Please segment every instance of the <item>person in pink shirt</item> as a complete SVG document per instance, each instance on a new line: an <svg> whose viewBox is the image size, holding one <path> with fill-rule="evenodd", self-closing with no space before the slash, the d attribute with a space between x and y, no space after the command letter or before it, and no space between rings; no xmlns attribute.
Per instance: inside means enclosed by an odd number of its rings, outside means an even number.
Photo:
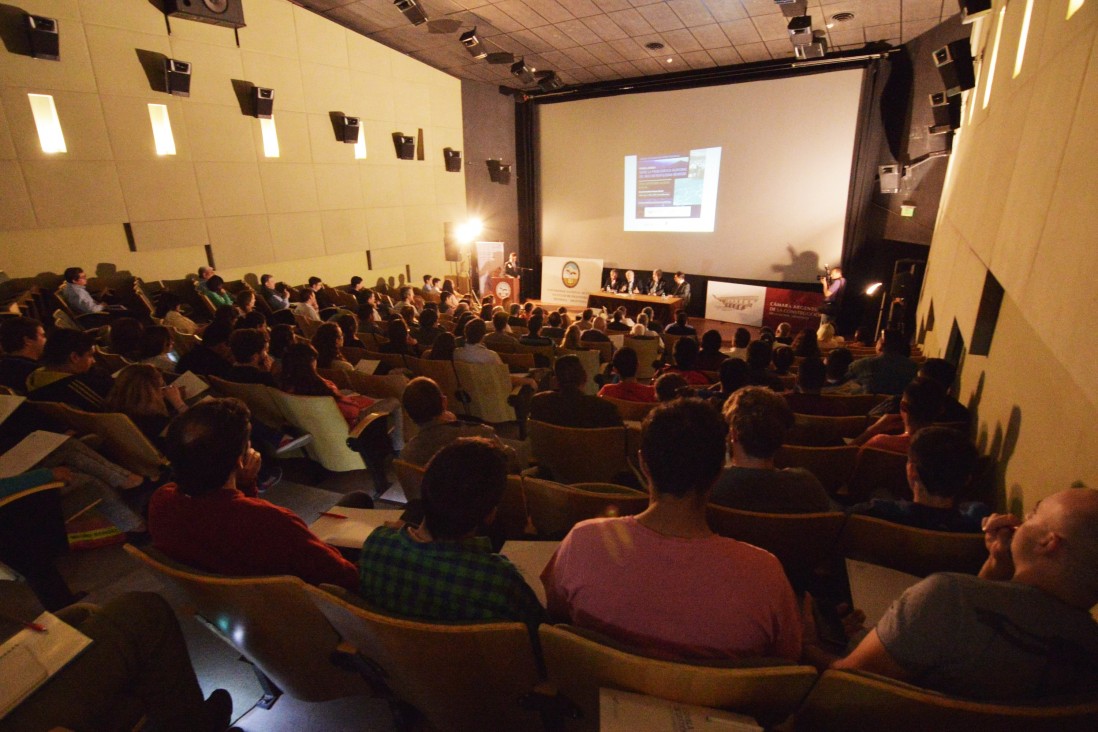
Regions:
<svg viewBox="0 0 1098 732"><path fill-rule="evenodd" d="M680 399L655 407L643 423L640 454L641 469L649 485L650 506L638 516L582 521L567 535L542 574L551 620L594 630L647 654L681 659L764 657L798 660L801 656L802 624L795 596L777 558L762 549L714 534L706 523L707 498L724 462L726 426L716 410L701 399Z"/></svg>
<svg viewBox="0 0 1098 732"><path fill-rule="evenodd" d="M636 380L636 375L638 368L638 358L635 350L628 347L622 347L614 354L611 364L612 368L620 378L619 382L604 385L598 392L598 396L628 401L647 402L657 402L654 388L650 385L639 384Z"/></svg>

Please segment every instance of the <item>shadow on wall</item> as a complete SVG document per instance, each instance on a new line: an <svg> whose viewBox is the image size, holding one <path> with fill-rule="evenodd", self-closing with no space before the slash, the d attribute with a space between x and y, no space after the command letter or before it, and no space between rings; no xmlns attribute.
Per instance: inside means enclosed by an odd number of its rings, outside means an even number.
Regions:
<svg viewBox="0 0 1098 732"><path fill-rule="evenodd" d="M28 12L18 7L6 4L0 4L0 39L8 53L29 56L31 52L29 40L26 33L24 17Z"/></svg>
<svg viewBox="0 0 1098 732"><path fill-rule="evenodd" d="M781 282L797 282L801 283L815 279L820 272L819 253L812 251L798 252L792 246L788 246L787 251L791 261L787 264L776 263L771 266L771 270L779 274Z"/></svg>
<svg viewBox="0 0 1098 732"><path fill-rule="evenodd" d="M1015 452L1019 437L1022 418L1021 408L1016 405L1012 407L1005 428L1001 423L997 423L989 439L989 426L981 423L978 416L978 408L985 383L985 374L981 373L976 388L970 397L968 404L974 423L980 425L976 442L976 447L980 453L988 456L994 464L994 480L993 509L1003 507L1009 512L1019 516L1023 515L1022 487L1018 484L1013 484L1007 489L1005 476L1009 463Z"/></svg>

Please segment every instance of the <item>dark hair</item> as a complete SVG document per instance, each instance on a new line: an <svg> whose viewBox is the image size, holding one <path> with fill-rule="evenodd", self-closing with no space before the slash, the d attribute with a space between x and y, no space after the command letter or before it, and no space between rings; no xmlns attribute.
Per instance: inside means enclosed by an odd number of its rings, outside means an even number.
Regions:
<svg viewBox="0 0 1098 732"><path fill-rule="evenodd" d="M416 377L407 384L401 397L401 403L408 417L418 425L431 421L443 413L444 409L444 396L438 384L433 380L427 377Z"/></svg>
<svg viewBox="0 0 1098 732"><path fill-rule="evenodd" d="M123 317L113 321L109 328L109 340L111 352L130 358L134 358L140 353L144 331L144 325L136 319L131 317Z"/></svg>
<svg viewBox="0 0 1098 732"><path fill-rule="evenodd" d="M914 468L919 480L929 493L939 497L956 498L966 486L975 469L979 453L965 435L958 431L940 426L930 426L917 431L912 438L908 451L908 459Z"/></svg>
<svg viewBox="0 0 1098 732"><path fill-rule="evenodd" d="M701 351L708 354L713 354L719 352L722 344L722 338L719 332L713 328L705 332L701 339Z"/></svg>
<svg viewBox="0 0 1098 732"><path fill-rule="evenodd" d="M698 342L691 337L681 337L675 342L674 349L674 357L676 367L681 370L692 370L697 359L698 351Z"/></svg>
<svg viewBox="0 0 1098 732"><path fill-rule="evenodd" d="M315 292L309 288L307 287L295 292L294 301L300 303L306 303L311 299L315 298Z"/></svg>
<svg viewBox="0 0 1098 732"><path fill-rule="evenodd" d="M507 313L503 311L495 313L492 317L492 323L496 332L503 332L508 324L509 317Z"/></svg>
<svg viewBox="0 0 1098 732"><path fill-rule="evenodd" d="M556 359L554 366L554 374L559 388L572 387L579 388L586 382L587 375L579 357L573 354L569 354Z"/></svg>
<svg viewBox="0 0 1098 732"><path fill-rule="evenodd" d="M665 402L679 398L683 391L688 389L689 385L684 376L680 372L671 371L662 374L655 379L654 386L658 401Z"/></svg>
<svg viewBox="0 0 1098 732"><path fill-rule="evenodd" d="M36 340L38 329L43 327L39 321L33 318L21 316L0 321L0 348L5 353L12 353L22 350L25 345L25 340Z"/></svg>
<svg viewBox="0 0 1098 732"><path fill-rule="evenodd" d="M681 326L686 325L688 320L687 312L684 309L677 312L675 318L677 324Z"/></svg>
<svg viewBox="0 0 1098 732"><path fill-rule="evenodd" d="M218 291L224 288L224 281L222 277L218 275L212 275L206 282L206 289L212 292Z"/></svg>
<svg viewBox="0 0 1098 732"><path fill-rule="evenodd" d="M76 281L79 277L80 273L84 271L82 267L69 267L64 270L63 276L66 282L71 283Z"/></svg>
<svg viewBox="0 0 1098 732"><path fill-rule="evenodd" d="M433 342L429 354L429 360L452 360L456 344L456 340L452 333L444 332L438 335Z"/></svg>
<svg viewBox="0 0 1098 732"><path fill-rule="evenodd" d="M244 289L239 291L234 298L234 304L243 311L249 301L254 305L256 297L255 292L250 289Z"/></svg>
<svg viewBox="0 0 1098 732"><path fill-rule="evenodd" d="M773 364L777 373L782 374L788 373L795 359L794 351L790 346L781 345L773 350L772 359ZM816 358L817 362L820 359Z"/></svg>
<svg viewBox="0 0 1098 732"><path fill-rule="evenodd" d="M432 537L439 540L454 540L462 538L478 528L498 505L506 488L507 476L507 459L502 449L491 441L481 438L459 438L436 453L428 464L421 484L425 524Z"/></svg>
<svg viewBox="0 0 1098 732"><path fill-rule="evenodd" d="M165 353L166 349L172 342L170 330L166 327L153 325L144 329L141 340L140 345L139 355L141 359L146 359L155 357Z"/></svg>
<svg viewBox="0 0 1098 732"><path fill-rule="evenodd" d="M765 387L748 386L735 391L724 405L724 415L733 433L733 437L749 456L762 459L770 459L782 444L787 431L795 423L793 414L785 398Z"/></svg>
<svg viewBox="0 0 1098 732"><path fill-rule="evenodd" d="M312 276L308 278L307 284L309 288L311 288L318 284L322 284L322 279L316 276Z"/></svg>
<svg viewBox="0 0 1098 732"><path fill-rule="evenodd" d="M771 358L771 344L765 341L757 340L750 343L747 349L746 360L748 367L753 370L765 369L769 365Z"/></svg>
<svg viewBox="0 0 1098 732"><path fill-rule="evenodd" d="M750 374L749 369L745 360L737 358L729 358L721 363L719 371L719 378L721 385L721 389L724 394L729 394L744 386L748 385L750 378Z"/></svg>
<svg viewBox="0 0 1098 732"><path fill-rule="evenodd" d="M286 323L276 324L271 330L269 345L269 351L273 358L281 358L288 347L295 342L294 326Z"/></svg>
<svg viewBox="0 0 1098 732"><path fill-rule="evenodd" d="M733 338L733 346L737 348L746 348L751 340L750 332L746 329L741 327L735 331Z"/></svg>
<svg viewBox="0 0 1098 732"><path fill-rule="evenodd" d="M402 317L391 317L387 326L387 336L389 343L395 346L403 346L407 344L409 332L407 324Z"/></svg>
<svg viewBox="0 0 1098 732"><path fill-rule="evenodd" d="M250 431L250 414L246 404L236 399L211 399L198 404L176 417L169 425L166 437L165 453L171 464L177 485L184 494L191 496L204 495L220 489L228 480L248 447Z"/></svg>
<svg viewBox="0 0 1098 732"><path fill-rule="evenodd" d="M917 427L923 427L932 424L941 414L945 406L946 394L945 387L935 381L925 378L917 378L904 389L901 402L901 408L906 411L912 426Z"/></svg>
<svg viewBox="0 0 1098 732"><path fill-rule="evenodd" d="M442 282L442 291L448 293L453 294L454 290L453 282L447 279Z"/></svg>
<svg viewBox="0 0 1098 732"><path fill-rule="evenodd" d="M269 274L262 274L259 279L259 282L261 286L267 287L266 283L270 280L273 280L273 275ZM267 289L273 289L272 287Z"/></svg>
<svg viewBox="0 0 1098 732"><path fill-rule="evenodd" d="M230 338L230 347L234 361L239 364L246 364L267 347L267 339L262 332L256 329L245 329L234 330Z"/></svg>
<svg viewBox="0 0 1098 732"><path fill-rule="evenodd" d="M556 311L549 313L548 319L548 323L550 327L559 328L562 322L561 314Z"/></svg>
<svg viewBox="0 0 1098 732"><path fill-rule="evenodd" d="M267 319L263 312L257 309L247 312L235 321L234 329L241 329L245 328L256 329L261 328L267 325Z"/></svg>
<svg viewBox="0 0 1098 732"><path fill-rule="evenodd" d="M73 355L81 356L92 350L95 342L95 336L91 333L62 328L58 328L51 333L47 340L40 361L46 365L65 365Z"/></svg>
<svg viewBox="0 0 1098 732"><path fill-rule="evenodd" d="M638 357L636 351L630 347L622 347L616 351L612 359L612 367L624 378L630 378L635 377L638 369Z"/></svg>
<svg viewBox="0 0 1098 732"><path fill-rule="evenodd" d="M425 309L420 313L419 324L421 328L434 326L438 319L438 312L435 308L425 307Z"/></svg>
<svg viewBox="0 0 1098 732"><path fill-rule="evenodd" d="M939 358L928 358L919 368L918 375L932 380L940 384L946 388L947 392L952 388L956 375L956 366L947 360Z"/></svg>
<svg viewBox="0 0 1098 732"><path fill-rule="evenodd" d="M691 493L703 495L710 489L723 467L726 453L725 436L727 428L719 413L703 399L687 398L664 403L651 410L643 422L640 451L655 492L681 496Z"/></svg>
<svg viewBox="0 0 1098 732"><path fill-rule="evenodd" d="M806 327L797 334L792 344L795 355L800 357L815 356L820 355L816 331L810 327Z"/></svg>
<svg viewBox="0 0 1098 732"><path fill-rule="evenodd" d="M803 360L798 369L796 382L802 391L810 393L819 392L825 384L827 372L822 360L817 357L808 357Z"/></svg>
<svg viewBox="0 0 1098 732"><path fill-rule="evenodd" d="M826 372L828 378L837 381L845 378L849 367L853 360L853 353L847 348L841 346L830 351L826 358Z"/></svg>
<svg viewBox="0 0 1098 732"><path fill-rule="evenodd" d="M279 388L291 394L313 396L336 396L330 386L316 371L317 351L308 343L294 343L287 347L282 356L279 378Z"/></svg>
<svg viewBox="0 0 1098 732"><path fill-rule="evenodd" d="M317 367L322 368L330 368L333 361L344 360L338 342L343 334L338 324L331 322L324 322L317 329L312 339L312 344L317 352Z"/></svg>
<svg viewBox="0 0 1098 732"><path fill-rule="evenodd" d="M215 320L202 332L202 341L205 346L211 348L223 344L227 342L232 332L232 321L220 320Z"/></svg>
<svg viewBox="0 0 1098 732"><path fill-rule="evenodd" d="M543 316L534 313L527 322L528 334L531 337L535 337L539 335L539 331L543 326Z"/></svg>
<svg viewBox="0 0 1098 732"><path fill-rule="evenodd" d="M463 331L465 339L467 345L474 345L481 342L486 333L487 327L484 321L477 318L473 318L466 323Z"/></svg>
<svg viewBox="0 0 1098 732"><path fill-rule="evenodd" d="M182 301L176 294L165 291L159 294L156 301L155 316L162 319L170 312L174 310L181 305Z"/></svg>
<svg viewBox="0 0 1098 732"><path fill-rule="evenodd" d="M352 288L363 282L363 277L355 275L350 278L350 285Z"/></svg>

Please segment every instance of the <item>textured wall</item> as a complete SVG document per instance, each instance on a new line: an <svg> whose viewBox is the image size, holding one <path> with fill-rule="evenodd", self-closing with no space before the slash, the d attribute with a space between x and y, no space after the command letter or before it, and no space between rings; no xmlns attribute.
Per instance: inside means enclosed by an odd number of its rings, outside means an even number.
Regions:
<svg viewBox="0 0 1098 732"><path fill-rule="evenodd" d="M239 29L239 48L232 29L172 18L169 35L162 12L143 0L23 0L20 9L60 20L61 62L31 59L6 37L0 60L0 237L7 274L20 277L77 263L93 271L103 262L148 278L176 278L204 263L204 244L211 243L218 270L231 277L264 270L296 283L313 274L341 283L352 274L371 275L443 270L442 222L465 216L465 177L443 171L442 148L462 146L461 82L282 0L243 0L247 28ZM233 81L274 88L280 158L264 158L259 120L245 114ZM53 94L68 146L67 154L41 153L26 93ZM158 54L193 64L190 98L175 97L158 90L162 83L142 65L140 54L155 60ZM352 145L337 142L329 114L338 111L361 118L369 157L356 161ZM157 157L146 105L167 104L177 148L175 156ZM414 136L423 129L425 160L397 161L390 136L395 130ZM131 222L137 252L130 252L122 223ZM368 273L366 251L371 252L374 271Z"/></svg>
<svg viewBox="0 0 1098 732"><path fill-rule="evenodd" d="M979 72L977 89L968 98L965 125L956 142L946 182L919 313L922 323L933 306L934 328L925 339L930 354L944 352L954 320L966 343L970 342L985 275L989 270L1006 290L989 356L965 356L960 398L973 400L978 409L980 443L1000 461L1002 485L1009 503L1029 509L1044 496L1080 480L1098 487L1098 422L1094 418L1098 395L1094 364L1098 357L1098 337L1091 320L1098 304L1094 282L1098 264L1092 213L1098 209L1098 190L1094 185L1098 154L1093 111L1098 108L1098 2L1086 2L1070 20L1065 19L1068 0L1035 0L1022 71L1013 76L1025 2L1015 1L1007 5L989 104L983 108L998 14L1004 3L997 0L994 12L975 33L973 48L983 51L984 66Z"/></svg>

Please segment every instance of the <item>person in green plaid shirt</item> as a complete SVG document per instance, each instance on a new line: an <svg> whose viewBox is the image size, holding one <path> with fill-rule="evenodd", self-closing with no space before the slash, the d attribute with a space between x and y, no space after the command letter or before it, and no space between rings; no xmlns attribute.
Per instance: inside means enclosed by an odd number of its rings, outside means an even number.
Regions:
<svg viewBox="0 0 1098 732"><path fill-rule="evenodd" d="M493 553L489 541L476 533L493 518L506 485L506 456L498 445L482 438L461 438L440 450L429 462L422 483L424 521L420 527L379 527L366 538L360 558L360 594L377 610L428 621L521 621L533 627L546 620L545 610L516 567L503 556Z"/></svg>

